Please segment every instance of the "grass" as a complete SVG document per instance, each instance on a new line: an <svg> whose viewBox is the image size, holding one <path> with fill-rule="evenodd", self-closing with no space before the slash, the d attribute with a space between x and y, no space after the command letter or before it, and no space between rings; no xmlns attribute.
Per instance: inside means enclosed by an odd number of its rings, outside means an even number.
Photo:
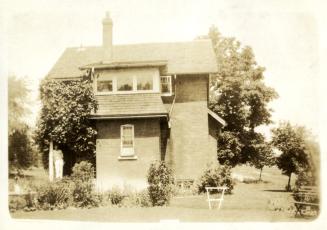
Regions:
<svg viewBox="0 0 327 230"><path fill-rule="evenodd" d="M292 205L292 200L291 193L285 192L284 189L287 182L287 177L280 174L279 170L275 168L268 168L263 171L262 178L264 182L246 184L238 182L235 186L232 195L225 195L221 210L209 210L205 195L177 198L173 198L169 206L165 207L135 208L102 207L89 209L81 209L69 208L65 210L45 211L27 212L19 211L11 214L15 218L38 219L53 219L68 220L91 221L116 222L156 222L167 219L177 219L183 222L195 221L200 222L229 221L303 221L303 219L294 218L294 210L288 210ZM256 178L259 176L259 170L245 166L233 168L233 172L239 174Z"/></svg>

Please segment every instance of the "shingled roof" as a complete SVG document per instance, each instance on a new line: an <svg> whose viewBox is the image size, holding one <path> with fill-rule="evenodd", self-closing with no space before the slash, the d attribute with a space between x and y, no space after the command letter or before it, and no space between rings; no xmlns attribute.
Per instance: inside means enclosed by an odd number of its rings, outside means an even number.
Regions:
<svg viewBox="0 0 327 230"><path fill-rule="evenodd" d="M163 43L134 44L128 45L117 45L113 46L113 55L112 62L137 62L160 61L167 61L167 74L180 74L203 73L213 73L217 71L216 61L212 46L211 41L206 39L187 42ZM89 47L67 48L46 77L51 79L70 78L74 78L79 77L84 73L80 68L87 65L95 63L102 63L104 52L102 46L99 47Z"/></svg>
<svg viewBox="0 0 327 230"><path fill-rule="evenodd" d="M162 102L161 95L158 93L139 93L135 94L119 94L101 95L97 95L96 98L98 102L98 109L92 117L93 119L100 118L116 118L131 117L154 116L168 116L168 113Z"/></svg>

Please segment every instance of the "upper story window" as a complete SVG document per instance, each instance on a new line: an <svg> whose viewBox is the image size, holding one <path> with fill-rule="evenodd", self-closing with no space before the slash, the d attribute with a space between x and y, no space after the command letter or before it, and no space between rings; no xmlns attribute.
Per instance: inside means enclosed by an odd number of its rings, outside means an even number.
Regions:
<svg viewBox="0 0 327 230"><path fill-rule="evenodd" d="M135 93L143 93L160 92L160 79L159 75L155 72L145 71L143 72L139 71L131 72L101 72L97 75L93 84L94 89L96 94L121 94L128 93L126 94Z"/></svg>
<svg viewBox="0 0 327 230"><path fill-rule="evenodd" d="M134 156L134 126L129 124L127 124L121 126L121 157L130 157Z"/></svg>
<svg viewBox="0 0 327 230"><path fill-rule="evenodd" d="M149 75L144 75L142 76L137 76L137 80L136 78L137 84L137 90L153 90L153 76Z"/></svg>
<svg viewBox="0 0 327 230"><path fill-rule="evenodd" d="M117 91L132 91L133 89L133 76L119 76L121 77L117 77Z"/></svg>
<svg viewBox="0 0 327 230"><path fill-rule="evenodd" d="M160 86L162 95L172 95L172 83L171 76L161 76L160 79Z"/></svg>
<svg viewBox="0 0 327 230"><path fill-rule="evenodd" d="M113 90L113 81L111 80L98 80L97 85L97 92L112 92Z"/></svg>

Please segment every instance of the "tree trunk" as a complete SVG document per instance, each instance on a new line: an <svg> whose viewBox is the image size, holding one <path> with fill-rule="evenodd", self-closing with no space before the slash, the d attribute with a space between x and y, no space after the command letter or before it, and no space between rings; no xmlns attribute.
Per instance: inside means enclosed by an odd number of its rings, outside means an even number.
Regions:
<svg viewBox="0 0 327 230"><path fill-rule="evenodd" d="M263 166L260 170L259 181L263 180L261 178L261 176L262 176Z"/></svg>
<svg viewBox="0 0 327 230"><path fill-rule="evenodd" d="M291 179L292 172L291 174L290 172L289 176L287 188L287 191L290 191L291 189L290 185Z"/></svg>

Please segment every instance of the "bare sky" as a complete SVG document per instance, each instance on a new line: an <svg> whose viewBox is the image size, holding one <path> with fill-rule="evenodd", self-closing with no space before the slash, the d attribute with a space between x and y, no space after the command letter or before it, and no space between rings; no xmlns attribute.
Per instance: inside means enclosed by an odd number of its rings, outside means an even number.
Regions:
<svg viewBox="0 0 327 230"><path fill-rule="evenodd" d="M217 26L223 35L236 37L242 44L252 46L258 63L266 68L265 76L267 84L275 88L281 97L271 104L275 112L273 116L274 121L289 120L295 124L305 125L318 134L318 100L319 38L317 22L309 1L203 1L120 1L48 1L30 0L20 1L12 0L5 2L2 12L2 24L6 37L2 38L6 43L5 49L8 71L20 77L26 77L30 82L30 86L33 91L33 100L36 100L39 80L44 77L60 56L66 47L75 46L101 45L102 27L101 21L106 11L110 11L114 24L113 38L115 44L175 41L185 41L192 40L199 35L207 34L209 27L213 24ZM38 113L35 109L34 117Z"/></svg>

